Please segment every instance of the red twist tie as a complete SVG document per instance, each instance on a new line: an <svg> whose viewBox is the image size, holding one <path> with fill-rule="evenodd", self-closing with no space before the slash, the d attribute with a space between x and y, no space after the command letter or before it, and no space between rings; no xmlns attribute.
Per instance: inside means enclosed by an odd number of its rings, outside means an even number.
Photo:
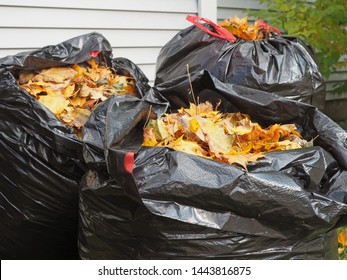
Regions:
<svg viewBox="0 0 347 280"><path fill-rule="evenodd" d="M131 174L132 174L132 173L134 166L134 154L133 152L129 152L125 155L124 162L124 167L127 172Z"/></svg>
<svg viewBox="0 0 347 280"><path fill-rule="evenodd" d="M102 51L96 50L98 51L91 51L89 55L90 55L90 57L96 58L100 53Z"/></svg>
<svg viewBox="0 0 347 280"><path fill-rule="evenodd" d="M189 15L185 18L199 28L210 35L216 37L233 42L237 41L236 40L232 33L227 30L221 26L216 24L215 23L208 19L196 16ZM201 24L199 21L202 21L210 25L214 28L216 32L214 32L210 30Z"/></svg>

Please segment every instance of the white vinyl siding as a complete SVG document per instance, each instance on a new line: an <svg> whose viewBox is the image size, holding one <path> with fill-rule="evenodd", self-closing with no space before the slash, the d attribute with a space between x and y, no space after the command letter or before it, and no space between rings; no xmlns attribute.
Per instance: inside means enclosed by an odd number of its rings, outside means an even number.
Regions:
<svg viewBox="0 0 347 280"><path fill-rule="evenodd" d="M0 57L15 54L19 52L41 48L47 45L54 45L73 37L92 32L99 32L111 43L114 57L125 57L137 64L144 72L150 81L154 81L156 59L162 46L181 30L191 25L185 18L187 14L199 14L199 0L177 0L173 1L151 0L104 0L100 1L84 0L62 0L58 1L46 0L0 0ZM205 2L210 0L202 0Z"/></svg>

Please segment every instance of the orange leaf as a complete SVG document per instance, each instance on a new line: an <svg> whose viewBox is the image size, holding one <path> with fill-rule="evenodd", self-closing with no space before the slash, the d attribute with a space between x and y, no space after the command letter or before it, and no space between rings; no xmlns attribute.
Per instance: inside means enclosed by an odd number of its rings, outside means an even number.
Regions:
<svg viewBox="0 0 347 280"><path fill-rule="evenodd" d="M343 246L347 246L347 230L345 230L341 232L338 235L338 243L342 244Z"/></svg>

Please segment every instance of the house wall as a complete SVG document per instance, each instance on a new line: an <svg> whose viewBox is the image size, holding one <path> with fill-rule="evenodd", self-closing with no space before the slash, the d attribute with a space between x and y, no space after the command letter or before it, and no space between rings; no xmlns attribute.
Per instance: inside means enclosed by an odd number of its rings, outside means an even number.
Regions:
<svg viewBox="0 0 347 280"><path fill-rule="evenodd" d="M187 14L199 15L218 22L235 15L242 17L246 15L245 9L260 9L266 7L259 4L258 0L176 0L172 1L156 0L104 0L100 1L88 0L0 0L0 57L11 55L21 52L40 48L47 45L56 44L73 37L94 31L99 32L105 36L112 45L114 57L125 57L131 60L141 68L149 79L153 83L155 75L155 62L161 48L178 32L191 24L185 18ZM337 104L341 104L347 97L347 93L343 95L335 95L331 93L333 81L347 81L347 68L332 74L327 84L328 93L327 97L326 108L328 115L338 115L338 119L347 118L347 110L343 110L338 113L334 112Z"/></svg>
<svg viewBox="0 0 347 280"><path fill-rule="evenodd" d="M216 1L180 0L171 1L151 0L104 0L100 1L90 0L61 0L57 1L47 0L0 0L0 57L11 55L21 52L40 48L47 45L56 44L76 36L95 31L102 33L112 45L114 57L125 57L131 60L141 68L150 80L154 80L156 58L162 46L179 31L191 24L185 20L186 14L204 14L208 16L215 16L208 5L212 4L216 5Z"/></svg>

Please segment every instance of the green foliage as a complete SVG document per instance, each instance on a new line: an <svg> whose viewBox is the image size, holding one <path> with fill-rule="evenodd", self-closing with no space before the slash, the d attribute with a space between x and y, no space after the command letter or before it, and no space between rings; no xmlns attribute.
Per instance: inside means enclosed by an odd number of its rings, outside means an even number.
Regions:
<svg viewBox="0 0 347 280"><path fill-rule="evenodd" d="M248 14L257 18L262 18L271 25L278 28L286 34L299 37L306 41L314 48L321 72L325 78L329 78L329 75L339 69L347 67L347 0L318 0L314 1L292 0L259 0L259 2L267 6L267 10L253 11L248 10ZM347 82L338 86L336 91L344 91L347 86Z"/></svg>

